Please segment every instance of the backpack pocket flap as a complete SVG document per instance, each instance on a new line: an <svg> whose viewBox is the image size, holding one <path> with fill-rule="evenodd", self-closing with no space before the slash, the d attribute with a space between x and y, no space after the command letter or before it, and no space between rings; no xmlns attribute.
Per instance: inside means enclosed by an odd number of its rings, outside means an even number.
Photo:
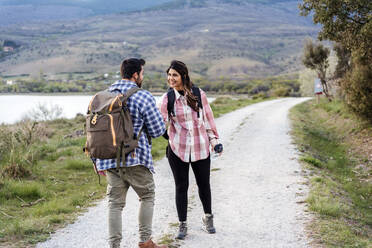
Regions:
<svg viewBox="0 0 372 248"><path fill-rule="evenodd" d="M88 132L107 131L109 128L109 121L110 121L109 117L105 115L101 115L101 116L96 115L89 118L87 118L87 124L86 122L87 130Z"/></svg>

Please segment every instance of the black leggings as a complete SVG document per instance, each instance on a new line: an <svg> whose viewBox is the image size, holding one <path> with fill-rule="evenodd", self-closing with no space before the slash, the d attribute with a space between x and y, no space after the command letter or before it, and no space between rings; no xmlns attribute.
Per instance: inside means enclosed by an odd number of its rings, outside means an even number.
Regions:
<svg viewBox="0 0 372 248"><path fill-rule="evenodd" d="M187 221L187 211L188 197L187 193L189 184L189 163L183 162L168 146L168 160L174 176L176 193L176 204L179 220L180 221ZM191 162L191 166L194 173L199 192L199 196L203 206L204 213L208 214L212 214L211 207L211 199L210 176L210 158L209 155L207 159Z"/></svg>

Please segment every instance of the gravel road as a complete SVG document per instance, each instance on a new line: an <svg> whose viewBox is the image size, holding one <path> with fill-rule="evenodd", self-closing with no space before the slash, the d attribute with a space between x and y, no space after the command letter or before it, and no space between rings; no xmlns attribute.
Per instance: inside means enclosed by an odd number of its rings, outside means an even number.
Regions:
<svg viewBox="0 0 372 248"><path fill-rule="evenodd" d="M173 245L188 248L225 248L229 247L240 248L263 248L276 247L295 248L310 247L310 240L305 236L304 226L309 217L304 210L305 206L299 202L305 199L307 192L307 187L302 183L306 181L301 175L301 167L297 160L298 155L289 134L290 126L287 114L290 108L299 103L308 100L308 98L286 98L258 103L227 114L217 119L216 124L225 148L223 155L212 163L211 179L213 208L217 233L212 235L204 233L201 228L202 207L197 193L197 189L192 173L189 191L189 203L188 220L189 232L187 238L183 241L174 242ZM107 247L107 203L104 199L91 208L74 223L56 232L48 241L38 244L37 248L67 248ZM172 238L176 230L177 217L174 199L174 184L170 169L166 159L162 159L155 165L156 199L153 226L153 236L156 241L168 235ZM138 227L137 217L139 202L134 190L129 190L127 198L127 204L123 213L123 236L122 247L132 248L137 247L138 237L137 231Z"/></svg>

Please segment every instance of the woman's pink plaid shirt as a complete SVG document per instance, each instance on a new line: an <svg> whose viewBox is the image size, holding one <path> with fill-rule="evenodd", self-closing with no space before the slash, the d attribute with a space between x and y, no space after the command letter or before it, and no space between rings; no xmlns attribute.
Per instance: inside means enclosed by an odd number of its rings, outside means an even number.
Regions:
<svg viewBox="0 0 372 248"><path fill-rule="evenodd" d="M199 118L196 112L189 107L185 97L181 95L178 91L175 90L175 99L174 110L175 116L172 116L170 122L169 119L167 107L168 100L167 93L163 95L159 104L161 113L164 120L168 125L169 144L173 152L184 162L192 162L205 159L209 156L209 151L210 145L215 146L218 142L218 138L219 138L214 120L213 113L207 99L205 92L200 89L203 109L199 109Z"/></svg>

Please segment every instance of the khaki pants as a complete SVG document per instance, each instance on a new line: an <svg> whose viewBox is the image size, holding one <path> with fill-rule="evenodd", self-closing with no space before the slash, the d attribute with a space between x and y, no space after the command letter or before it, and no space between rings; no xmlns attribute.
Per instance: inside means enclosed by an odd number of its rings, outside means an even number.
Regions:
<svg viewBox="0 0 372 248"><path fill-rule="evenodd" d="M108 181L107 190L109 212L108 210L109 239L110 247L119 247L122 237L122 211L126 203L126 195L129 188L131 186L140 198L139 221L139 230L140 242L145 242L150 238L152 231L152 222L155 193L155 186L152 173L145 166L138 165L138 166L119 168L121 169L111 169L107 171L107 183Z"/></svg>

